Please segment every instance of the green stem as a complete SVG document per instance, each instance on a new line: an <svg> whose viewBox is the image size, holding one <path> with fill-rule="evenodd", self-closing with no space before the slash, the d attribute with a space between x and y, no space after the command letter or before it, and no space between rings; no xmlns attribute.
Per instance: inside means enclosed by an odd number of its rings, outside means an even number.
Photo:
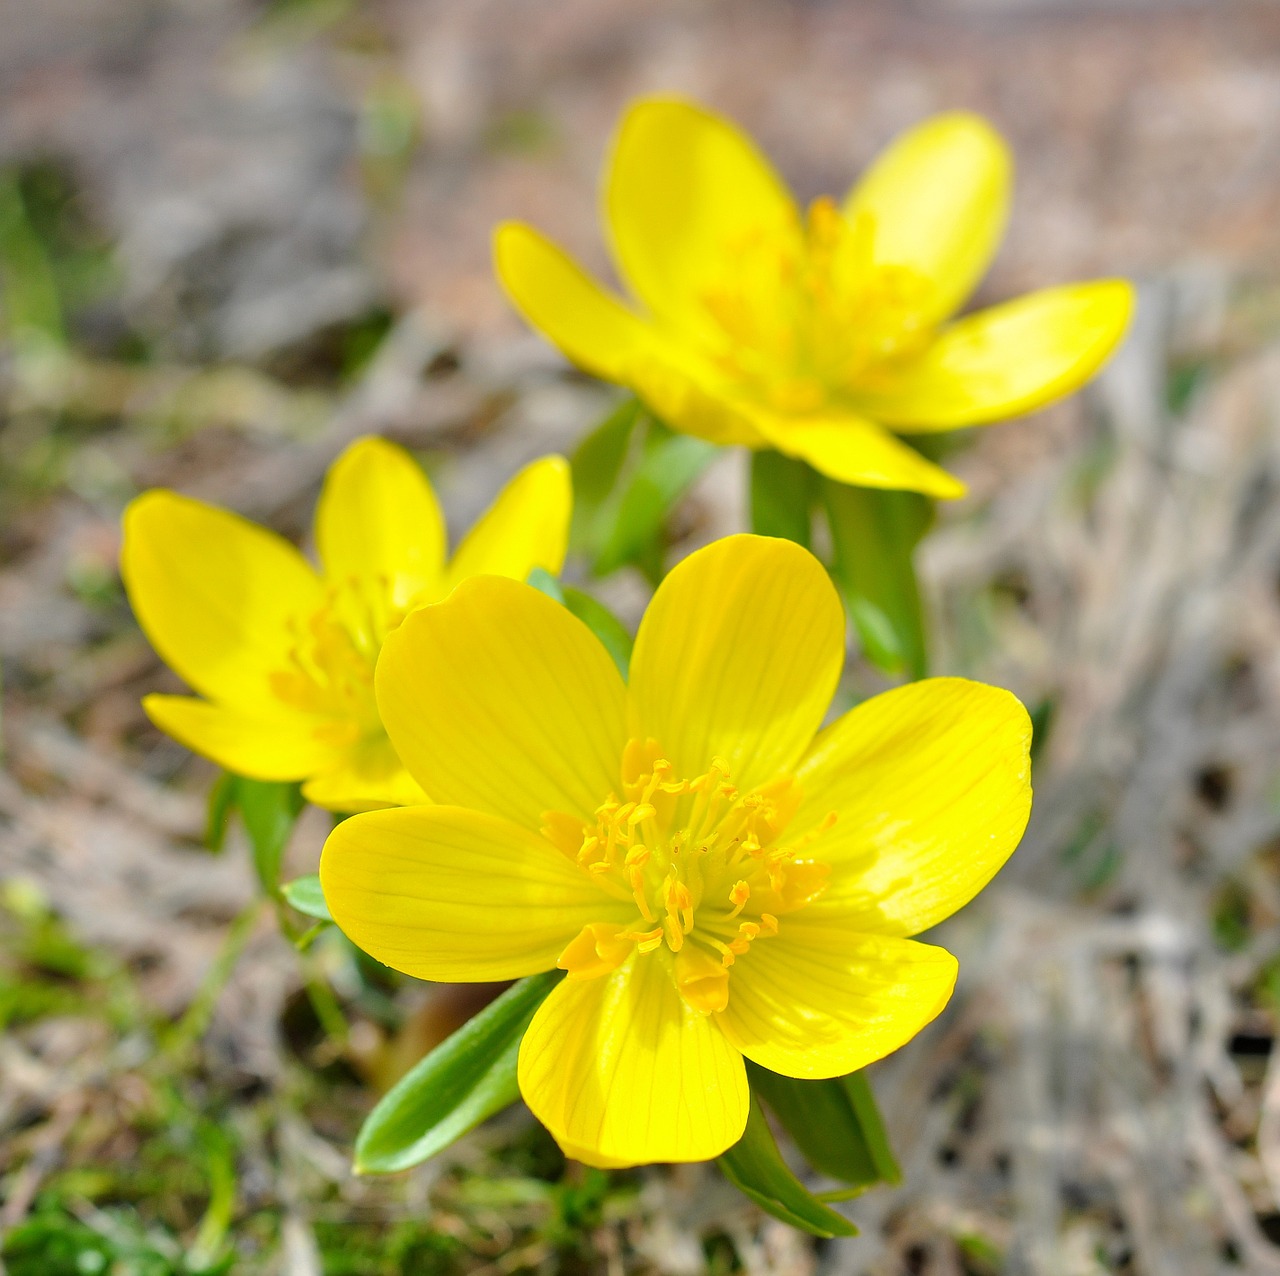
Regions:
<svg viewBox="0 0 1280 1276"><path fill-rule="evenodd" d="M887 673L906 673L912 680L926 677L928 669L927 635L914 561L915 549L934 520L934 502L918 493L847 486L828 479L823 481L823 496L832 535L833 552L832 573L841 587L867 659Z"/></svg>
<svg viewBox="0 0 1280 1276"><path fill-rule="evenodd" d="M265 902L260 896L238 914L229 927L221 948L191 1003L164 1043L164 1054L171 1058L181 1058L207 1030L217 1002L237 964L252 934Z"/></svg>
<svg viewBox="0 0 1280 1276"><path fill-rule="evenodd" d="M750 517L752 530L757 534L789 539L807 548L811 545L812 513L818 490L818 477L815 471L804 462L770 450L760 450L750 453Z"/></svg>
<svg viewBox="0 0 1280 1276"><path fill-rule="evenodd" d="M320 1025L326 1035L341 1050L347 1046L349 1037L349 1024L329 983L311 969L311 963L305 955L300 954L299 958L303 965L304 982L309 1001Z"/></svg>

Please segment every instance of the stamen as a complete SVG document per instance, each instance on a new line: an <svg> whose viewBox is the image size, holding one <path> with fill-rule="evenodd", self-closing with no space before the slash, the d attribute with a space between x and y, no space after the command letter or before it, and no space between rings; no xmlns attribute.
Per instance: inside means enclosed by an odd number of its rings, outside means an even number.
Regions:
<svg viewBox="0 0 1280 1276"><path fill-rule="evenodd" d="M726 760L716 757L704 773L687 780L676 776L654 740L631 740L625 752L621 786L596 808L593 819L572 824L570 817L549 813L542 818L545 835L580 864L612 896L635 908L635 922L625 928L610 924L581 935L564 952L561 965L580 979L614 968L632 952L643 957L665 946L675 960L676 983L686 1004L707 1013L727 1006L729 971L757 940L779 934L779 916L811 902L825 887L827 867L808 859L796 864L796 850L831 827L833 816L792 845L779 845L779 836L800 805L801 793L793 777L783 776L760 789L743 792L731 782Z"/></svg>
<svg viewBox="0 0 1280 1276"><path fill-rule="evenodd" d="M626 931L621 937L635 942L640 953L645 954L653 951L661 945L664 937L663 928L660 926L646 932Z"/></svg>

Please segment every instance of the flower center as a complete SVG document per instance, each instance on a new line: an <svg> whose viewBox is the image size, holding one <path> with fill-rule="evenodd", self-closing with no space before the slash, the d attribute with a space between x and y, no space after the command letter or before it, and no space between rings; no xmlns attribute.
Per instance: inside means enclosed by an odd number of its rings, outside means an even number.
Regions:
<svg viewBox="0 0 1280 1276"><path fill-rule="evenodd" d="M724 338L712 355L719 367L776 410L797 414L817 411L854 393L878 366L917 351L928 340L932 327L919 316L928 286L926 279L907 268L874 262L875 221L869 213L850 221L828 196L811 204L803 237L789 240L762 230L743 236L730 250L725 278L703 294L703 303Z"/></svg>
<svg viewBox="0 0 1280 1276"><path fill-rule="evenodd" d="M385 637L403 621L408 609L395 606L390 582L382 578L363 582L354 577L329 589L324 605L309 617L294 617L290 625L291 639L287 666L270 674L270 686L277 698L289 706L330 720L320 729L325 739L343 746L383 734L374 694L373 673Z"/></svg>
<svg viewBox="0 0 1280 1276"><path fill-rule="evenodd" d="M715 758L706 772L691 779L678 777L654 740L631 740L624 754L621 793L610 793L589 825L555 813L547 815L545 833L609 894L635 908L635 919L628 924L594 923L586 926L562 953L558 964L574 978L594 978L620 966L632 954L666 953L682 998L700 1011L722 1010L727 1005L730 969L756 943L778 935L781 917L815 900L825 887L829 869L802 854L811 841L832 826L834 814L816 831L799 842L785 843L781 836L800 803L800 788L790 776L744 793L734 786L728 765Z"/></svg>

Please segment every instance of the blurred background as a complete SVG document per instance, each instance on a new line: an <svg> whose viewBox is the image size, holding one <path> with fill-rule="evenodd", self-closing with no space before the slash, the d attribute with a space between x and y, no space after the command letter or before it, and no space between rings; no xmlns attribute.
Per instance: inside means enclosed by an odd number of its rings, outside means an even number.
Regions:
<svg viewBox="0 0 1280 1276"><path fill-rule="evenodd" d="M0 820L0 1254L13 1276L235 1272L308 1276L428 1276L478 1272L973 1276L1280 1272L1280 312L1280 7L1266 2L1152 0L0 0L0 660L4 692ZM609 130L631 95L687 92L734 116L758 137L803 198L840 190L893 134L935 110L964 106L987 114L1013 143L1020 174L1010 233L980 300L1091 275L1135 275L1141 306L1129 343L1096 385L1055 410L975 435L952 461L972 495L945 511L922 556L939 668L1008 685L1035 711L1037 809L1027 840L996 886L937 936L962 957L962 985L944 1018L872 1074L906 1178L847 1205L863 1235L821 1244L761 1217L706 1167L605 1174L569 1167L523 1112L511 1111L427 1166L392 1181L351 1177L350 1141L379 1091L478 1003L380 972L330 933L300 958L268 919L242 921L256 888L240 831L209 851L206 801L214 771L150 729L137 704L145 691L177 689L132 621L116 571L120 509L143 487L173 485L303 537L323 468L353 436L378 431L416 450L436 480L456 535L526 458L571 446L615 401L520 327L489 274L488 235L508 215L531 220L604 269L594 193ZM679 508L671 556L743 525L743 457L726 452ZM289 847L289 873L313 872L328 821L309 812ZM629 569L600 584L601 595L634 622L648 589Z"/></svg>

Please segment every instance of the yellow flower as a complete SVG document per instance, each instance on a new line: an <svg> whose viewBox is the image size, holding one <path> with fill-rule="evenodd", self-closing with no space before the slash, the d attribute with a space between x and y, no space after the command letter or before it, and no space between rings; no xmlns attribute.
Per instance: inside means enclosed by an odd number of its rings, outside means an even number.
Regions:
<svg viewBox="0 0 1280 1276"><path fill-rule="evenodd" d="M1116 279L1052 288L952 321L984 273L1004 231L1011 188L1011 160L1003 140L981 118L961 112L935 116L897 139L840 203L820 197L802 217L786 187L756 146L729 121L685 101L657 98L636 102L621 122L605 180L603 212L617 269L639 306L632 310L596 284L557 247L527 225L506 222L495 235L496 272L517 309L570 359L598 377L628 386L671 426L719 443L778 449L845 483L956 497L964 485L889 432L944 431L1024 414L1080 387L1122 339L1132 307L1131 285Z"/></svg>
<svg viewBox="0 0 1280 1276"><path fill-rule="evenodd" d="M333 830L319 866L326 899L339 925L355 943L387 965L429 980L502 981L559 966L569 973L538 1010L522 1042L518 1077L525 1100L570 1155L600 1165L715 1157L742 1135L749 1103L743 1056L779 1073L812 1079L847 1074L899 1047L939 1013L952 992L957 963L946 950L909 940L973 898L1015 849L1029 813L1029 717L1010 693L956 678L921 681L868 700L819 733L844 660L844 616L821 563L793 542L740 534L689 556L661 583L638 631L628 686L595 636L565 609L526 585L483 576L462 584L446 601L415 613L388 641L376 673L377 696L390 735L410 771L441 805L359 815Z"/></svg>
<svg viewBox="0 0 1280 1276"><path fill-rule="evenodd" d="M555 455L533 462L511 481L447 563L445 524L430 482L405 450L378 438L364 438L351 444L328 471L316 514L315 540L323 571L317 572L296 548L274 533L225 511L163 489L148 491L125 510L121 571L136 618L162 658L203 698L149 694L142 703L152 722L177 740L237 774L263 780L303 780L306 798L332 810L350 811L425 800L399 761L378 718L373 672L382 643L412 608L443 598L458 582L481 572L522 579L536 566L558 574L564 558L572 498L567 463Z"/></svg>

